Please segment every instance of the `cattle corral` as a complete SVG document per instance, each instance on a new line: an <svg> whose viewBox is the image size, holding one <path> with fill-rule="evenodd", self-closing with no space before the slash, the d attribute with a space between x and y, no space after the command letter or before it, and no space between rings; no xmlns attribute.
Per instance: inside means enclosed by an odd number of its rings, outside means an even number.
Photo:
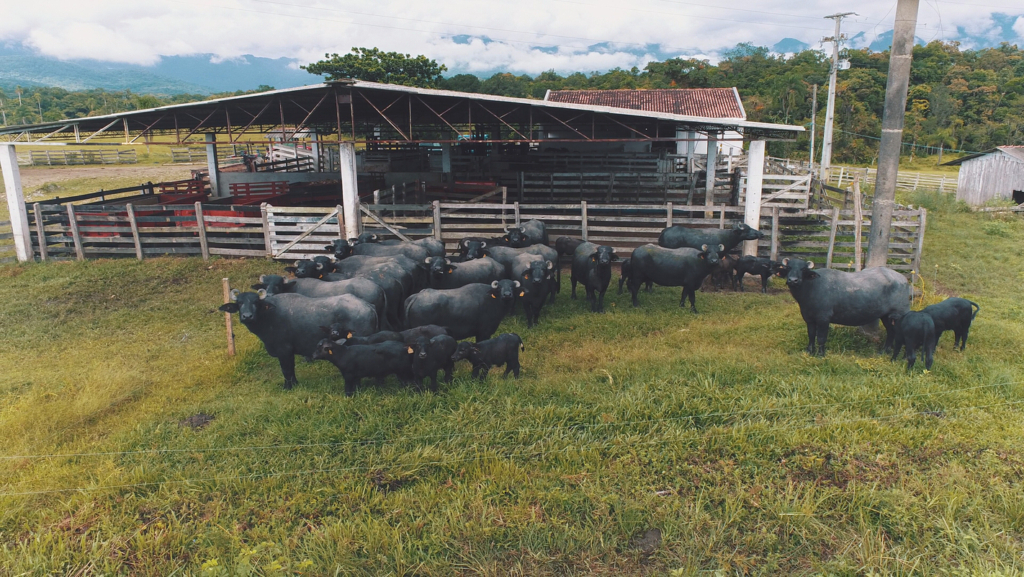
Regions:
<svg viewBox="0 0 1024 577"><path fill-rule="evenodd" d="M531 329L520 314L503 318L497 330L522 337L521 379L492 375L481 384L464 367L435 394L415 392L389 379L344 398L338 371L327 362L297 363L298 387L280 390L281 370L249 331L236 327L238 356L223 356L222 278L243 289L267 273L280 273L285 260L325 255L325 244L352 236L344 208L196 202L187 190L143 194L131 204L42 204L28 206L30 254L50 263L0 267L5 372L0 429L4 460L16 464L1 475L0 564L16 571L171 573L273 571L419 574L784 573L938 572L954 566L973 573L1020 571L1020 470L1020 308L1014 298L1024 230L1015 215L962 214L942 196L918 195L901 201L930 207L897 212L889 265L910 276L919 293L916 309L953 292L983 303L969 349L956 353L942 340L932 372L913 372L876 354L878 343L852 328L833 330L825 360L805 356L805 329L791 297L776 280L767 293L699 292L700 316L679 308L677 288L657 288L637 309L610 290L601 315L563 289ZM463 236L491 237L536 217L546 222L552 243L562 234L612 246L625 257L633 247L656 240L663 227L681 224L718 231L749 220L748 209L687 189L637 190L633 203L614 188L535 191L530 202L514 200L529 189L491 186L462 189L463 201L431 200L420 185L382 190L360 205L358 229L384 237L439 239L452 251ZM870 205L808 189L785 206L771 206L767 185L756 223L767 234L758 247L761 256L813 258L821 266L856 268L860 229L870 221ZM731 199L743 199L740 177Z"/></svg>

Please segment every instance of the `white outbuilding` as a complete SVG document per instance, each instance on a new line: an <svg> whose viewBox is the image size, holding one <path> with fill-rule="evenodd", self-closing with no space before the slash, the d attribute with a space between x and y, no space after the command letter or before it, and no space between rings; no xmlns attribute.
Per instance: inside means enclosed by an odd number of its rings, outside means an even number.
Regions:
<svg viewBox="0 0 1024 577"><path fill-rule="evenodd" d="M1001 146L986 151L965 156L945 164L951 166L960 165L957 195L957 200L962 200L973 206L980 206L992 200L1011 200L1017 204L1024 203L1024 146Z"/></svg>

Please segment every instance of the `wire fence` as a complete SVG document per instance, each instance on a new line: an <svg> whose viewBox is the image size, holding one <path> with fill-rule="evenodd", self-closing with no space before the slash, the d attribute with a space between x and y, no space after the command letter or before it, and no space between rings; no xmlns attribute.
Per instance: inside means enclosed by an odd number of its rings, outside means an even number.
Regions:
<svg viewBox="0 0 1024 577"><path fill-rule="evenodd" d="M580 423L542 427L530 427L432 435L370 439L332 443L311 443L246 446L142 450L1 456L1 460L71 458L154 454L241 451L259 451L281 449L337 448L346 446L391 445L412 441L439 440L435 445L415 448L417 452L440 448L439 444L467 437L520 435L532 433L574 432L615 427L633 427L631 434L651 432L637 430L638 426L733 417L744 415L772 414L849 406L872 402L901 401L924 397L968 392L1017 385L1023 380L896 396L829 403L816 403L793 406L733 411L619 422ZM741 433L744 428L765 426L770 428L759 433L763 435L860 423L877 422L923 416L930 417L983 409L1021 405L1024 399L989 404L950 408L942 411L917 411L825 421L816 415L815 422L793 427L766 421L711 425L707 427L662 431L658 439L647 441L629 441L629 447L721 438ZM169 479L148 482L0 492L0 497L10 497L120 489L241 480L254 480L286 476L378 470L382 468L380 464L312 469L183 479ZM488 458L536 457L571 451L603 450L600 446L585 447L577 443L563 448L539 451L530 447L476 446L476 456L407 464L419 468L479 461ZM504 454L495 453L501 449L514 449ZM728 431L708 433L724 428ZM552 441L546 437L539 442Z"/></svg>

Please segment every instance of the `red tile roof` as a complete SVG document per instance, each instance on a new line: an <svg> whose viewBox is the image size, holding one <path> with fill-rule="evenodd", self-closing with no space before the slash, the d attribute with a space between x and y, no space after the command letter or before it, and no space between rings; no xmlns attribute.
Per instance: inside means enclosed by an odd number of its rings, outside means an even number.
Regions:
<svg viewBox="0 0 1024 577"><path fill-rule="evenodd" d="M745 119L746 115L737 92L734 88L691 88L687 89L617 90L571 90L549 91L545 101L614 107L619 108L714 118L734 118Z"/></svg>

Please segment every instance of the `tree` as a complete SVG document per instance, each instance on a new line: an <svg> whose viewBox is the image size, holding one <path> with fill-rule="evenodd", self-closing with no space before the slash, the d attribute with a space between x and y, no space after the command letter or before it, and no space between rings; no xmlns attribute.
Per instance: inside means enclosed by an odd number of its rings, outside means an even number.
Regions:
<svg viewBox="0 0 1024 577"><path fill-rule="evenodd" d="M455 91L471 93L475 93L480 92L481 86L481 81L477 76L470 74L459 74L447 79L443 79L439 84L439 88Z"/></svg>
<svg viewBox="0 0 1024 577"><path fill-rule="evenodd" d="M340 56L336 54L325 54L326 59L300 67L312 74L322 75L326 73L328 81L344 79L358 79L368 81L431 88L437 87L443 80L441 74L448 69L423 55L415 57L395 52L383 52L376 48L352 48L351 53Z"/></svg>

